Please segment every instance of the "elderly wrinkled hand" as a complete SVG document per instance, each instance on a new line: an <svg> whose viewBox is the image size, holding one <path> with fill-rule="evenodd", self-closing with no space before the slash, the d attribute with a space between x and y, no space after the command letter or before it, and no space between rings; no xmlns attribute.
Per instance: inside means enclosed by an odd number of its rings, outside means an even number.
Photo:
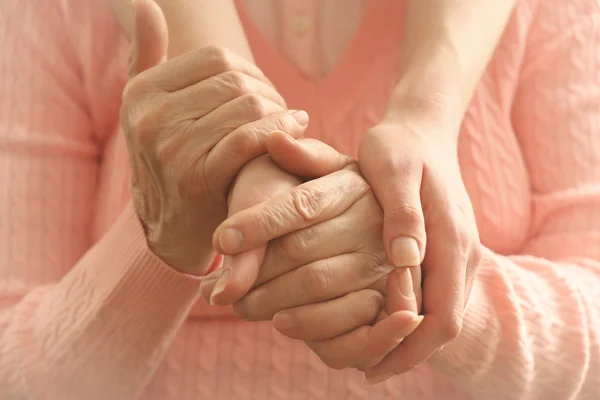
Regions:
<svg viewBox="0 0 600 400"><path fill-rule="evenodd" d="M144 227L148 243L153 252L171 266L185 272L197 274L204 271L213 255L211 236L215 228L227 215L227 191L238 172L246 163L266 151L264 138L275 129L285 129L290 135L301 136L308 122L306 113L286 111L285 102L258 68L238 55L219 47L204 47L166 61L168 42L166 22L160 9L153 1L137 1L135 5L136 23L130 55L129 80L124 90L121 118L131 162L133 205Z"/></svg>
<svg viewBox="0 0 600 400"><path fill-rule="evenodd" d="M217 249L226 254L236 254L224 267L206 278L201 290L203 297L215 304L228 304L236 300L234 309L238 316L250 320L273 320L275 327L284 335L305 341L326 364L334 368L352 367L365 369L376 364L420 324L417 301L420 297L420 268L403 269L393 282L386 280L393 267L386 260L382 239L382 212L369 187L359 173L355 163L320 142L308 140L296 141L282 134L271 135L267 144L271 157L253 161L241 172L232 191L230 207L232 216L229 221L246 238L235 251L227 237L220 242L220 230L215 235ZM298 186L297 178L282 176L279 182L265 182L261 178L266 162L276 168L272 160L297 176L320 177Z"/></svg>

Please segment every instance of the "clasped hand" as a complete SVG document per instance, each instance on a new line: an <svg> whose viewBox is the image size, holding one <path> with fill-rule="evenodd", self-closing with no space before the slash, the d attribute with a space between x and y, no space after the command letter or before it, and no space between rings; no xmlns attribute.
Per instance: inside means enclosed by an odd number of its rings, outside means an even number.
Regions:
<svg viewBox="0 0 600 400"><path fill-rule="evenodd" d="M270 136L267 147L273 161L292 174L315 179L294 188L301 181L291 182L279 191L263 192L261 199L244 196L246 204L235 205L236 191L244 186L234 186L229 219L216 230L214 244L218 251L232 256L221 271L215 271L203 284L202 295L216 305L236 302L234 309L241 317L252 320L273 319L274 326L287 336L305 340L327 365L336 368L353 367L366 371L371 383L408 370L431 356L460 333L464 308L476 267L479 263L479 244L472 210L456 162L454 175L450 163L435 151L444 149L443 145L429 146L424 138L405 136L404 141L405 163L400 170L410 182L398 198L411 205L400 209L409 212L392 214L400 229L383 213L370 187L351 161L320 142L308 140L296 141L282 134ZM388 232L396 230L416 239L420 248L425 249L425 222L428 226L430 251L421 264L429 278L424 287L426 329L420 328L402 344L397 345L421 323L415 313L420 311L421 268L395 268L387 261L393 258L384 242L384 223ZM386 134L398 130L398 125L386 123L374 128L365 138L381 143ZM259 188L261 184L259 169L253 175L251 165L239 175L238 185L248 178L249 187ZM421 161L421 171L413 167L416 160L429 158L440 160L437 165ZM416 198L420 203L409 203Z"/></svg>
<svg viewBox="0 0 600 400"><path fill-rule="evenodd" d="M133 205L145 230L147 242L154 253L173 267L188 273L202 273L215 248L227 256L225 266L203 281L202 294L214 304L232 304L239 316L254 320L273 318L276 326L287 336L303 339L330 367L352 366L365 370L372 381L381 379L382 373L402 373L423 361L460 333L465 306L481 253L473 212L462 181L453 148L443 144L445 135L432 135L425 124L406 124L407 119L388 119L365 134L359 150L360 173L355 162L317 141L297 141L284 134L269 134L278 129L299 137L306 127L306 114L285 110L285 103L258 69L236 55L219 48L204 48L165 62L168 41L165 20L155 2L136 2L136 19L130 62L130 79L124 91L121 119L131 159ZM421 285L423 289L423 321L418 317ZM259 157L267 149L271 157Z"/></svg>
<svg viewBox="0 0 600 400"><path fill-rule="evenodd" d="M400 269L393 284L386 279L394 267L387 262L382 239L383 213L369 186L360 174L356 163L320 142L308 139L297 141L282 133L274 133L267 141L270 157L262 157L248 164L240 173L231 191L230 213L244 229L238 233L226 232L216 247L225 254L239 253L226 261L224 267L205 278L201 291L204 298L214 304L229 304L235 301L234 310L239 317L250 320L273 320L274 325L283 335L302 340L331 368L352 367L365 370L375 365L417 327L422 318L418 316L420 301L420 268ZM316 178L304 184L296 176ZM265 174L273 178L265 182ZM282 171L274 162L289 172ZM238 235L244 235L242 243Z"/></svg>

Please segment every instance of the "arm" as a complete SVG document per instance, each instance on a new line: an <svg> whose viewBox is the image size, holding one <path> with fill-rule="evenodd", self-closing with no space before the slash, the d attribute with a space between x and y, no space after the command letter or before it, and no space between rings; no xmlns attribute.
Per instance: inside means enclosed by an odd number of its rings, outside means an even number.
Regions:
<svg viewBox="0 0 600 400"><path fill-rule="evenodd" d="M91 240L101 146L89 113L86 89L104 77L84 74L88 66L71 45L74 34L84 36L113 21L102 14L102 8L90 10L99 13L90 26L76 24L96 3L86 2L64 12L65 2L38 2L27 7L3 0L0 13L2 32L0 130L0 186L5 194L0 200L0 398L67 399L132 399L139 395L153 374L198 295L200 280L179 272L162 262L149 248L147 235L139 219L150 225L130 204L108 233L95 245ZM162 15L146 1L141 9L135 55L131 64L136 85L128 87L123 100L124 137L131 149L134 200L150 200L148 210L167 209L171 223L183 215L185 230L165 229L166 237L186 238L199 232L210 240L211 229L206 227L226 211L225 193L237 171L248 161L266 151L262 140L277 126L296 132L302 129L288 113L270 113L282 101L271 87L261 80L261 72L240 57L224 56L211 47L187 54L165 66L153 64L167 57ZM171 172L157 192L175 193L190 178L182 176L190 171L206 171L218 197L204 201L207 192L195 190L189 199L195 212L189 214L179 201L175 210L167 200L158 207L151 189L147 191L148 167L137 162L141 154L155 161L155 147L157 136L168 139L175 149L204 149L202 154L172 151L161 163L152 162L152 176L164 177L163 167ZM191 124L202 125L214 135L176 135L187 127L169 120L147 102L159 96L169 109L190 112ZM243 97L227 77L233 74L261 94ZM181 86L192 85L199 90L182 96L166 96ZM268 114L257 116L256 109L241 107L248 99L258 102ZM193 251L204 248L196 235L191 246ZM216 88L223 93L223 98L206 95ZM207 267L195 261L193 273ZM189 168L172 168L178 161ZM139 148L139 139L146 139L144 149ZM205 101L189 101L192 94ZM195 223L198 214L206 224ZM197 182L206 182L199 173ZM220 162L228 154L228 164Z"/></svg>
<svg viewBox="0 0 600 400"><path fill-rule="evenodd" d="M92 249L91 232L101 149L86 108L84 83L81 79L77 54L70 45L69 28L78 29L76 13L68 21L56 1L37 1L25 4L1 0L0 6L0 188L4 194L0 198L0 398L9 399L105 399L133 399L146 384L192 304L196 301L200 281L177 272L163 263L149 250L136 213L129 205L116 224ZM102 15L97 21L106 22ZM132 318L119 318L124 314Z"/></svg>
<svg viewBox="0 0 600 400"><path fill-rule="evenodd" d="M431 360L432 364L458 384L473 398L488 398L493 393L499 398L524 399L593 399L600 393L600 134L600 83L599 79L600 7L596 1L566 2L540 1L534 25L530 31L528 47L514 104L513 121L528 167L533 192L531 236L521 255L505 257L486 250L467 307L462 333ZM403 362L395 358L387 366Z"/></svg>
<svg viewBox="0 0 600 400"><path fill-rule="evenodd" d="M400 64L400 80L394 90L388 105L388 114L425 111L429 113L432 109L439 113L440 118L449 118L455 124L460 124L474 90L491 56L509 18L516 0L503 0L490 2L477 0L408 0L403 52Z"/></svg>
<svg viewBox="0 0 600 400"><path fill-rule="evenodd" d="M421 265L426 276L424 291L425 317L423 324L402 346L413 350L406 358L415 366L429 357L460 332L465 303L469 296L473 272L479 263L480 253L479 239L472 208L460 174L457 156L457 143L459 128L474 88L493 51L513 7L514 1L483 2L475 0L425 1L409 0L403 51L400 66L400 80L392 94L383 121L368 131L361 140L358 156L361 172L370 185L384 211L383 238L389 260L397 267Z"/></svg>
<svg viewBox="0 0 600 400"><path fill-rule="evenodd" d="M154 0L161 6L166 19L170 37L169 58L207 44L219 44L253 61L252 55L241 25L234 2L230 0L216 2L209 0ZM256 278L266 250L266 246L261 246L248 252L242 264L239 257L233 260L229 257L225 258L223 268L218 271L222 276L209 299L210 304L217 305L229 304L249 290ZM265 199L260 192L279 193L298 181L292 176L284 174L275 168L269 168L269 164L261 162L250 163L258 167L266 185L262 188L254 188L252 193L242 202L230 209L230 213L261 201ZM130 0L108 0L124 30L130 39L133 23ZM308 122L308 115L303 112L294 114L305 127ZM284 130L282 125L273 129Z"/></svg>

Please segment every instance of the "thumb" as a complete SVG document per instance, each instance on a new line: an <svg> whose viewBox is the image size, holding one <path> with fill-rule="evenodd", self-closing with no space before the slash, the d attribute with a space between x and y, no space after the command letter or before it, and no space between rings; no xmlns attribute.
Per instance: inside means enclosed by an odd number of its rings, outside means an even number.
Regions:
<svg viewBox="0 0 600 400"><path fill-rule="evenodd" d="M295 175L307 178L319 178L340 170L344 168L355 161L350 157L342 154L328 145L320 141L313 139L304 139L296 140L285 133L277 131L269 135L266 143L269 154L273 161L281 168Z"/></svg>
<svg viewBox="0 0 600 400"><path fill-rule="evenodd" d="M420 313L422 300L421 285L421 267L413 268L397 268L391 271L386 280L386 312L391 315L395 312L402 311L413 311L416 315Z"/></svg>
<svg viewBox="0 0 600 400"><path fill-rule="evenodd" d="M130 79L142 72L159 64L165 61L167 56L168 42L168 33L166 21L163 13L159 6L152 0L133 0L134 14L134 27L129 55L129 77Z"/></svg>
<svg viewBox="0 0 600 400"><path fill-rule="evenodd" d="M367 133L361 143L359 150L359 163L362 175L371 186L376 197L383 209L384 215L383 238L388 259L395 267L416 267L422 263L425 251L426 239L425 225L420 194L423 172L422 165L417 162L415 156L407 146L403 146L396 133L375 128Z"/></svg>

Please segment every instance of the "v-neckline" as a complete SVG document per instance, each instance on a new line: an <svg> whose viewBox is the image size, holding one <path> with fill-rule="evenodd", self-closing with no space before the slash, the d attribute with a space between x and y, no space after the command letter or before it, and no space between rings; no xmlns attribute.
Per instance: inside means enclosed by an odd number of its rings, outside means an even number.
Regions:
<svg viewBox="0 0 600 400"><path fill-rule="evenodd" d="M313 122L309 127L309 131L320 130L323 138L327 137L330 125L346 117L355 100L371 81L369 77L371 70L382 66L380 60L389 55L383 53L395 47L395 41L400 40L399 32L403 23L398 17L404 13L405 1L399 0L368 0L361 20L348 46L333 69L324 77L317 81L310 79L272 45L249 17L242 0L235 0L240 17L256 61L266 75L270 78L292 108L301 108L308 112Z"/></svg>
<svg viewBox="0 0 600 400"><path fill-rule="evenodd" d="M377 56L379 47L377 41L382 39L382 34L389 28L390 22L389 15L394 15L390 8L403 1L367 0L363 14L350 42L333 68L322 79L314 80L308 77L302 72L287 58L274 48L251 19L246 11L243 1L235 0L245 30L250 42L259 45L252 50L258 63L262 60L268 60L271 64L276 63L278 70L283 69L289 76L305 85L311 86L320 91L324 91L333 86L337 86L339 81L346 81L350 77L360 76Z"/></svg>

